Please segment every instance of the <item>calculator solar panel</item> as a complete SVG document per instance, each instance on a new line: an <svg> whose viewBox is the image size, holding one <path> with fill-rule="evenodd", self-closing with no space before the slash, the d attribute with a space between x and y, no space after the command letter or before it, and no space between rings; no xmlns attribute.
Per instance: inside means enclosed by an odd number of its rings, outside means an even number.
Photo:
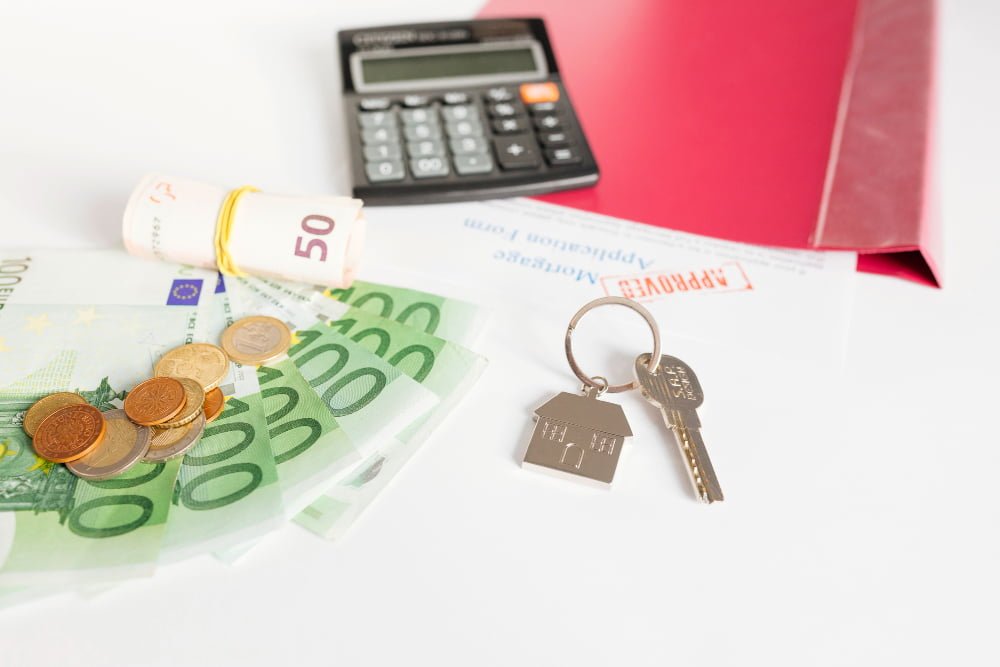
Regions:
<svg viewBox="0 0 1000 667"><path fill-rule="evenodd" d="M352 155L353 194L371 205L443 202L538 194L589 185L598 181L599 171L561 78L541 19L501 19L405 25L339 32L338 36L344 85L344 103Z"/></svg>

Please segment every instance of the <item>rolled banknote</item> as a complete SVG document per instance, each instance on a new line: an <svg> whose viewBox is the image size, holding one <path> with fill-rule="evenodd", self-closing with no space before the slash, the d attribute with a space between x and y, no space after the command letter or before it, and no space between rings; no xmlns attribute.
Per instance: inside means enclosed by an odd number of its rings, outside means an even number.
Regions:
<svg viewBox="0 0 1000 667"><path fill-rule="evenodd" d="M160 174L151 174L143 178L131 195L123 216L123 242L129 254L214 269L222 263L249 274L345 288L352 283L360 261L366 227L361 200L335 196L292 196L246 191L234 199L229 189ZM220 246L217 229L221 211L231 203L233 212Z"/></svg>

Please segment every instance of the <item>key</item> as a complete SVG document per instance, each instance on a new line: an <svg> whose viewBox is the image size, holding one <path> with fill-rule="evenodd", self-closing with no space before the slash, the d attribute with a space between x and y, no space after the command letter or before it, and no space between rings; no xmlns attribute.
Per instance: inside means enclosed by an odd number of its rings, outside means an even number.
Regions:
<svg viewBox="0 0 1000 667"><path fill-rule="evenodd" d="M685 463L697 497L703 502L710 503L724 500L723 494L700 433L701 424L696 411L705 398L695 373L685 362L668 355L663 355L655 372L651 374L648 368L649 354L642 354L635 361L635 373L643 397L660 409L666 424L673 432Z"/></svg>

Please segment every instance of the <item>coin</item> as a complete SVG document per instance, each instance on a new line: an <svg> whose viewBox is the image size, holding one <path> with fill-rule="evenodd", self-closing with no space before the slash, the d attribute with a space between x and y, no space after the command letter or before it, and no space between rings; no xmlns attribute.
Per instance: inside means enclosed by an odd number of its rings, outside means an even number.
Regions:
<svg viewBox="0 0 1000 667"><path fill-rule="evenodd" d="M94 450L101 442L105 435L107 424L100 411L88 404L66 406L54 412L40 423L33 439L34 448L38 455L52 462L63 463L81 458Z"/></svg>
<svg viewBox="0 0 1000 667"><path fill-rule="evenodd" d="M142 460L148 463L155 463L165 461L182 455L192 448L199 440L204 430L205 424L205 418L202 412L189 424L176 428L169 428L151 427L152 437L150 445Z"/></svg>
<svg viewBox="0 0 1000 667"><path fill-rule="evenodd" d="M141 425L149 426L159 424L169 420L175 416L184 408L185 400L185 393L183 385L176 379L168 377L154 377L139 384L127 394L123 406L126 413L131 420Z"/></svg>
<svg viewBox="0 0 1000 667"><path fill-rule="evenodd" d="M43 420L57 410L68 405L78 405L85 404L86 400L78 394L73 392L57 392L44 397L37 401L25 413L23 421L23 429L29 436L33 437L38 427Z"/></svg>
<svg viewBox="0 0 1000 667"><path fill-rule="evenodd" d="M135 424L130 420L121 408L104 412L103 416L107 423L107 430L104 438L98 446L90 453L81 458L66 464L68 469L79 477L90 480L103 480L126 471L141 459L149 447L152 435L151 428Z"/></svg>
<svg viewBox="0 0 1000 667"><path fill-rule="evenodd" d="M222 413L225 403L225 398L220 388L216 388L206 393L204 401L203 409L206 419L206 423L210 423Z"/></svg>
<svg viewBox="0 0 1000 667"><path fill-rule="evenodd" d="M156 426L163 428L173 428L182 426L193 421L202 410L205 397L205 393L200 384L196 380L184 377L185 378L175 378L181 383L184 388L185 394L185 404L181 411L174 417L167 421Z"/></svg>
<svg viewBox="0 0 1000 667"><path fill-rule="evenodd" d="M241 319L229 326L223 333L221 343L223 348L230 358L244 365L261 365L274 360L287 353L291 339L291 332L285 324L276 318L264 316L252 316Z"/></svg>
<svg viewBox="0 0 1000 667"><path fill-rule="evenodd" d="M154 375L159 376L186 377L196 380L206 392L218 386L225 377L229 369L229 359L222 349L214 345L206 343L191 343L173 349L164 354L154 367Z"/></svg>

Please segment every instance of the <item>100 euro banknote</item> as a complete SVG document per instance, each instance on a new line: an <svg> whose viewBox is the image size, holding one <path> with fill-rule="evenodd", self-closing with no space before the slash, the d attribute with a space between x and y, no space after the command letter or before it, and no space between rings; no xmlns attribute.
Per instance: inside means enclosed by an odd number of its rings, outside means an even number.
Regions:
<svg viewBox="0 0 1000 667"><path fill-rule="evenodd" d="M342 532L394 477L427 437L479 377L486 364L486 359L452 342L429 334L419 329L325 297L317 300L294 298L296 286L254 278L241 279L241 284L275 309L282 308L283 316L301 326L311 323L309 331L322 330L324 326L356 344L363 345L397 369L434 393L439 399L438 405L412 422L391 439L381 441L377 447L325 494L296 517L298 523L326 537L334 537ZM436 319L437 324L459 331L457 323ZM453 309L439 308L436 313L460 312ZM441 305L449 303L438 298ZM465 317L467 323L475 320Z"/></svg>
<svg viewBox="0 0 1000 667"><path fill-rule="evenodd" d="M108 580L151 573L156 563L171 507L172 494L180 463L140 464L117 478L100 482L83 481L63 467L38 458L21 424L25 412L38 398L56 391L76 391L101 411L119 407L128 389L152 374L152 364L165 350L190 341L200 328L212 296L213 274L205 271L138 260L116 250L82 251L44 251L0 253L0 585L51 585Z"/></svg>

